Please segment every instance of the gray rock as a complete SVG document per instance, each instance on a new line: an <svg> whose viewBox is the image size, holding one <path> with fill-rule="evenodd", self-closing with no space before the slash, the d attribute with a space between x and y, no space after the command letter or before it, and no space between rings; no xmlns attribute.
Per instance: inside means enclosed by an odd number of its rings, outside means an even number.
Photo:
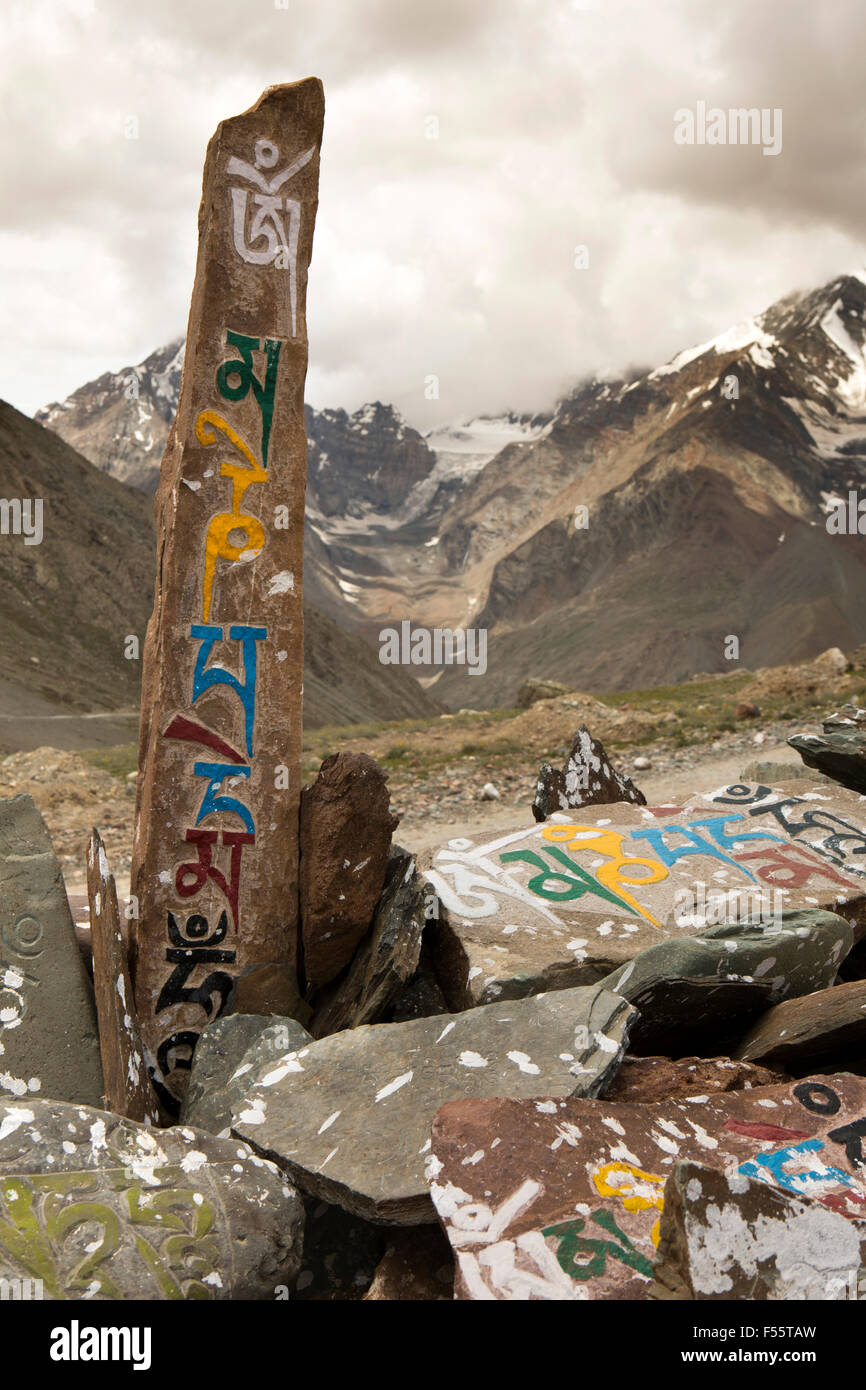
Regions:
<svg viewBox="0 0 866 1390"><path fill-rule="evenodd" d="M248 1087L249 1074L264 1062L310 1041L310 1035L297 1020L277 1016L233 1014L218 1019L202 1031L194 1052L188 1087L181 1109L181 1122L223 1137L227 1137L236 1108L243 1102Z"/></svg>
<svg viewBox="0 0 866 1390"><path fill-rule="evenodd" d="M435 895L431 887L416 872L414 856L395 846L388 861L385 884L370 931L357 948L352 962L344 976L324 991L322 1002L314 1015L311 1030L317 1038L349 1028L380 1021L393 1006L417 969L420 959L424 926L435 906Z"/></svg>
<svg viewBox="0 0 866 1390"><path fill-rule="evenodd" d="M794 735L787 741L800 755L807 767L814 769L845 787L862 795L866 793L866 732L856 727L849 732L826 732L822 735Z"/></svg>
<svg viewBox="0 0 866 1390"><path fill-rule="evenodd" d="M727 923L710 927L693 936L667 939L641 952L633 961L611 973L600 983L631 1001L656 982L683 979L758 981L767 984L773 1003L830 986L854 942L854 931L848 920L836 914L820 910L784 911L775 917L752 916L740 923Z"/></svg>
<svg viewBox="0 0 866 1390"><path fill-rule="evenodd" d="M827 733L837 730L841 731L862 728L866 727L866 709L861 708L855 704L844 704L838 711L823 721L823 731Z"/></svg>
<svg viewBox="0 0 866 1390"><path fill-rule="evenodd" d="M742 782L758 782L773 786L781 781L792 782L819 782L823 780L821 774L801 763L791 763L778 760L763 761L753 760L744 767L740 775Z"/></svg>
<svg viewBox="0 0 866 1390"><path fill-rule="evenodd" d="M42 1279L44 1297L53 1300L275 1299L279 1288L291 1289L299 1268L303 1231L303 1202L281 1173L234 1139L219 1140L187 1126L155 1130L103 1111L59 1102L30 1100L0 1106L0 1266L5 1277Z"/></svg>
<svg viewBox="0 0 866 1390"><path fill-rule="evenodd" d="M30 796L21 796L0 802L0 1089L16 1097L34 1095L97 1105L103 1100L103 1081L93 992L76 940L74 928L58 862L46 827Z"/></svg>
<svg viewBox="0 0 866 1390"><path fill-rule="evenodd" d="M435 1217L423 1171L433 1117L443 1103L472 1097L593 1096L601 1093L622 1057L634 1012L620 997L605 990L587 987L476 1008L462 1014L354 1029L325 1038L260 1070L232 1130L281 1165L304 1191L372 1220L405 1225L430 1223Z"/></svg>
<svg viewBox="0 0 866 1390"><path fill-rule="evenodd" d="M741 923L711 926L695 936L670 939L649 947L601 982L633 1003L641 1015L633 1031L632 1046L636 1051L676 1051L695 1048L704 1034L709 1044L713 1028L723 1051L731 1039L741 1035L747 1023L771 1004L811 993L831 985L855 940L851 923L837 914L816 910L782 912L775 918L750 917Z"/></svg>

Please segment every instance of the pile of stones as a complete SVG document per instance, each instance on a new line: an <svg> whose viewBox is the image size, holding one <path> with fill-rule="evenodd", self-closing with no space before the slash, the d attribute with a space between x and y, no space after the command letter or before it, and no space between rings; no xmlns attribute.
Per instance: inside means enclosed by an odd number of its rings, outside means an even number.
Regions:
<svg viewBox="0 0 866 1390"><path fill-rule="evenodd" d="M197 1039L179 1115L167 1117L151 1084L152 1065L136 1020L126 926L101 839L94 831L87 860L91 940L78 944L50 837L28 796L0 802L0 1277L36 1281L45 1299L357 1299L361 1300L844 1299L866 1289L866 797L831 780L743 782L694 795L678 806L651 806L583 727L562 769L543 767L533 807L493 840L452 839L418 859L397 844L384 773L365 755L335 754L300 797L301 970L298 995L282 1013L250 1013L239 990ZM861 732L861 711L828 720L832 776Z"/></svg>

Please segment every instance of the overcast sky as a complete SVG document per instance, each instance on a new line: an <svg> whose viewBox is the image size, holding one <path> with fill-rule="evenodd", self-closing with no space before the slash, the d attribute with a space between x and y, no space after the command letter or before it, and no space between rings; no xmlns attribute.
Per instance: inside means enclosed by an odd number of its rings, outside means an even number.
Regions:
<svg viewBox="0 0 866 1390"><path fill-rule="evenodd" d="M863 264L866 191L866 3L853 0L424 0L5 0L0 25L4 133L0 145L1 396L29 413L98 375L139 361L185 328L194 265L196 221L205 144L219 120L247 108L269 84L318 74L327 93L321 193L308 302L310 357L307 399L318 407L391 400L420 429L483 412L544 408L581 376L663 361L788 293ZM776 158L756 147L686 146L674 143L674 112L697 104L783 109L783 148ZM441 380L439 401L424 400L424 379L434 373ZM588 247L589 267L575 268L575 246ZM428 139L430 115L438 119L439 139ZM139 139L128 139L129 118L137 120Z"/></svg>

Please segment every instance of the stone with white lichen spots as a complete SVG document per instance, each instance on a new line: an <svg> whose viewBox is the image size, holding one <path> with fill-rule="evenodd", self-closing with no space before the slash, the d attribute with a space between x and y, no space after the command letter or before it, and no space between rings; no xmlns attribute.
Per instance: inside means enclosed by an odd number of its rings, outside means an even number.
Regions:
<svg viewBox="0 0 866 1390"><path fill-rule="evenodd" d="M648 1297L661 1300L832 1301L862 1297L866 1289L866 1220L852 1219L815 1200L797 1196L763 1181L721 1172L704 1164L690 1161L676 1164L665 1186L657 1261Z"/></svg>
<svg viewBox="0 0 866 1390"><path fill-rule="evenodd" d="M638 1050L681 1051L688 1031L690 1048L705 1037L723 1044L741 1036L751 1022L770 1005L830 987L854 943L854 928L839 914L813 910L782 912L778 918L755 916L738 923L713 926L696 935L670 939L653 945L604 979L604 985L630 999L641 1015L631 1040Z"/></svg>
<svg viewBox="0 0 866 1390"><path fill-rule="evenodd" d="M275 1299L278 1288L291 1289L299 1269L304 1220L301 1198L282 1174L236 1139L218 1139L185 1125L157 1131L96 1108L36 1100L0 1105L0 1277L42 1279L45 1300Z"/></svg>
<svg viewBox="0 0 866 1390"><path fill-rule="evenodd" d="M217 1020L204 1029L196 1045L188 1085L181 1109L181 1122L224 1137L229 1131L234 1113L243 1100L249 1074L266 1060L282 1054L291 1047L300 1048L311 1039L303 1025L293 1019L269 1015L232 1014Z"/></svg>
<svg viewBox="0 0 866 1390"><path fill-rule="evenodd" d="M432 1117L444 1102L462 1097L598 1094L613 1074L623 1053L634 1012L617 995L595 989L576 989L471 1010L463 1014L433 1016L404 1023L363 1026L324 1038L260 1069L232 1131L284 1168L302 1190L368 1219L404 1225L429 1223L434 1217L424 1173Z"/></svg>

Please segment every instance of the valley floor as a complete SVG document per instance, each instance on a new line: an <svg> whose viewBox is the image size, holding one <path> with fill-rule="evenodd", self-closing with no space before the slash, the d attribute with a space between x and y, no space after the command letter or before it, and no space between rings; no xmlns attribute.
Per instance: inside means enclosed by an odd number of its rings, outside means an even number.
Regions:
<svg viewBox="0 0 866 1390"><path fill-rule="evenodd" d="M337 750L368 752L387 769L393 808L402 818L394 839L416 853L458 835L477 840L531 816L530 806L540 763L562 762L579 723L604 743L619 770L631 776L652 804L679 801L692 792L737 781L750 763L772 761L801 769L799 757L785 742L792 732L819 732L821 718L844 702L866 703L866 668L858 664L844 673L821 659L808 665L701 678L681 686L614 694L602 700L579 692L535 704L526 710L466 711L429 720L313 730L304 736L303 780L312 780L323 757ZM79 902L84 892L84 858L90 830L95 823L103 836L121 896L128 891L136 780L136 744L74 750L45 746L12 753L0 763L0 798L29 792L44 816L60 858L68 891ZM499 796L483 800L487 783ZM650 768L635 767L638 758L649 759Z"/></svg>

